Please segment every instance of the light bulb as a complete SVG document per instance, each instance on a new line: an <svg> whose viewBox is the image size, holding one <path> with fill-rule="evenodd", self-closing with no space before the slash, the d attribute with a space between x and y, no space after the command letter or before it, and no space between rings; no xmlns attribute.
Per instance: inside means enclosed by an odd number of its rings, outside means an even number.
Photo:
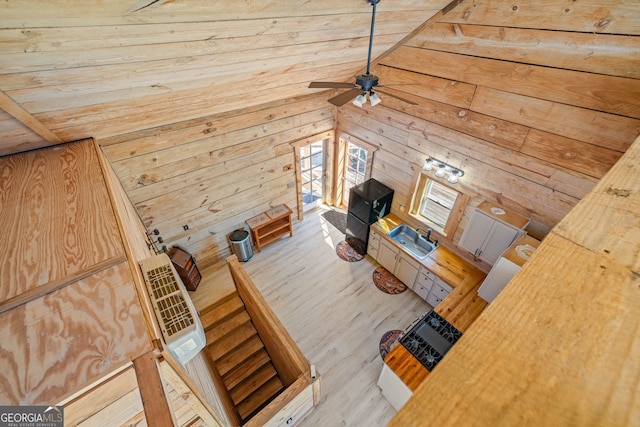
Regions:
<svg viewBox="0 0 640 427"><path fill-rule="evenodd" d="M427 158L425 161L423 168L423 170L428 171L434 170L433 169L433 165L430 158Z"/></svg>
<svg viewBox="0 0 640 427"><path fill-rule="evenodd" d="M371 90L369 97L370 102L372 107L380 103L381 101L381 99L372 91Z"/></svg>
<svg viewBox="0 0 640 427"><path fill-rule="evenodd" d="M441 178L445 176L445 168L444 166L440 166L437 171L436 170L435 176Z"/></svg>
<svg viewBox="0 0 640 427"><path fill-rule="evenodd" d="M454 171L455 172L451 172L447 180L449 183L454 184L458 182L458 176L456 172Z"/></svg>
<svg viewBox="0 0 640 427"><path fill-rule="evenodd" d="M363 92L363 93L359 95L354 99L353 104L359 107L362 107L366 102L366 93Z"/></svg>

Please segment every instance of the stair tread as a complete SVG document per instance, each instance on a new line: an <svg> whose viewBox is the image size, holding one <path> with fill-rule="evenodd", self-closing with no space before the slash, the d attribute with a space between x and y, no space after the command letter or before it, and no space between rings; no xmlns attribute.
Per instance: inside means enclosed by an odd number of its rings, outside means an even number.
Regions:
<svg viewBox="0 0 640 427"><path fill-rule="evenodd" d="M234 314L234 313L244 309L244 305L237 292L233 292L215 303L211 306L204 309L200 315L200 319L204 329L207 330L228 316Z"/></svg>
<svg viewBox="0 0 640 427"><path fill-rule="evenodd" d="M264 347L263 343L257 335L253 335L234 349L234 350L228 353L216 361L216 367L221 376L225 375L234 368L247 359L255 354Z"/></svg>
<svg viewBox="0 0 640 427"><path fill-rule="evenodd" d="M283 388L283 384L278 376L275 376L268 381L248 397L237 405L236 407L243 422L251 417L259 409L276 397Z"/></svg>
<svg viewBox="0 0 640 427"><path fill-rule="evenodd" d="M253 335L257 335L257 332L252 323L247 322L235 329L234 332L226 335L220 339L212 343L207 343L207 351L214 362L235 349L241 344Z"/></svg>
<svg viewBox="0 0 640 427"><path fill-rule="evenodd" d="M271 361L267 352L263 349L261 349L252 356L236 366L225 375L223 376L223 380L228 390L230 390L251 376L259 369Z"/></svg>
<svg viewBox="0 0 640 427"><path fill-rule="evenodd" d="M206 343L212 343L219 340L227 334L245 323L252 321L249 315L244 309L233 314L228 315L226 318L215 323L206 330Z"/></svg>
<svg viewBox="0 0 640 427"><path fill-rule="evenodd" d="M237 404L241 402L272 378L276 376L277 373L272 363L268 362L259 367L251 373L251 375L233 387L229 387L231 397L234 403Z"/></svg>

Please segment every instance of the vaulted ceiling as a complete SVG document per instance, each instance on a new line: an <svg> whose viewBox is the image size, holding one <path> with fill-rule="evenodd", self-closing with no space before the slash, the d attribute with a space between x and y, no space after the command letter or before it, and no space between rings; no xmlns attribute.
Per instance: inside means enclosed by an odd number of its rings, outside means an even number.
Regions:
<svg viewBox="0 0 640 427"><path fill-rule="evenodd" d="M281 0L196 1L176 0L64 0L53 2L46 0L7 0L0 4L0 130L0 155L88 137L102 138L182 120L223 112L317 92L307 88L311 80L349 81L363 70L366 63L372 7L364 0L335 0L313 1ZM373 52L374 59L391 49L440 11L451 0L382 0L377 6Z"/></svg>

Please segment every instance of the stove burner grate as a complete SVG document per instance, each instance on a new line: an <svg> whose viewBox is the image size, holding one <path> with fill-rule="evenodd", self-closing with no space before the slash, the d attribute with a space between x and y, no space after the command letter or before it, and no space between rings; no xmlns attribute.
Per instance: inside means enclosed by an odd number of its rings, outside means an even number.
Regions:
<svg viewBox="0 0 640 427"><path fill-rule="evenodd" d="M431 310L403 337L400 339L400 343L428 370L430 371L439 363L450 348L463 334L433 310Z"/></svg>

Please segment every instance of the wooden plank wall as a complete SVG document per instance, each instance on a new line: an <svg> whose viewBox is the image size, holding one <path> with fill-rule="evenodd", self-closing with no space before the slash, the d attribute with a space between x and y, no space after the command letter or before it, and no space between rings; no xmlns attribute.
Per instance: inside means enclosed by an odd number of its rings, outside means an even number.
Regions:
<svg viewBox="0 0 640 427"><path fill-rule="evenodd" d="M0 371L0 403L8 405L51 404L152 349L138 298L98 161L93 140L89 140L1 158L2 186L1 211L4 224L1 257L3 268L0 280L3 308L0 317L0 364L5 368Z"/></svg>
<svg viewBox="0 0 640 427"><path fill-rule="evenodd" d="M274 0L266 2L230 1L226 2L117 0L107 2L24 0L6 0L0 4L0 90L66 142L90 136L98 139L258 105L315 92L308 89L309 82L315 80L344 81L364 67L368 48L371 7L364 1L325 0L321 2L291 2L287 0ZM376 40L372 56L381 55L446 4L450 0L395 0L381 3L376 20ZM0 154L49 144L40 138L24 142L19 132L19 124L0 122ZM5 136L4 125L9 126Z"/></svg>
<svg viewBox="0 0 640 427"><path fill-rule="evenodd" d="M545 236L616 162L640 132L640 2L611 1L605 8L593 2L575 2L563 9L553 2L493 2L486 0L466 0L381 60L374 70L389 91L417 102L417 107L383 96L382 105L360 109L348 105L338 110L338 129L379 147L374 159L373 176L395 189L394 208L396 213L409 204L412 180L427 156L431 155L465 169L465 175L456 187L472 196L470 205L474 206L488 198L531 218L530 232L537 237ZM469 207L453 240L458 241L471 211Z"/></svg>
<svg viewBox="0 0 640 427"><path fill-rule="evenodd" d="M292 142L318 135L320 139L334 128L334 109L326 100L326 95L311 95L224 114L213 115L98 141L148 229L158 230L166 246L178 245L195 255L198 263L207 264L230 254L227 236L235 229L246 227L245 220L281 203L285 203L296 212L297 202L294 156Z"/></svg>

